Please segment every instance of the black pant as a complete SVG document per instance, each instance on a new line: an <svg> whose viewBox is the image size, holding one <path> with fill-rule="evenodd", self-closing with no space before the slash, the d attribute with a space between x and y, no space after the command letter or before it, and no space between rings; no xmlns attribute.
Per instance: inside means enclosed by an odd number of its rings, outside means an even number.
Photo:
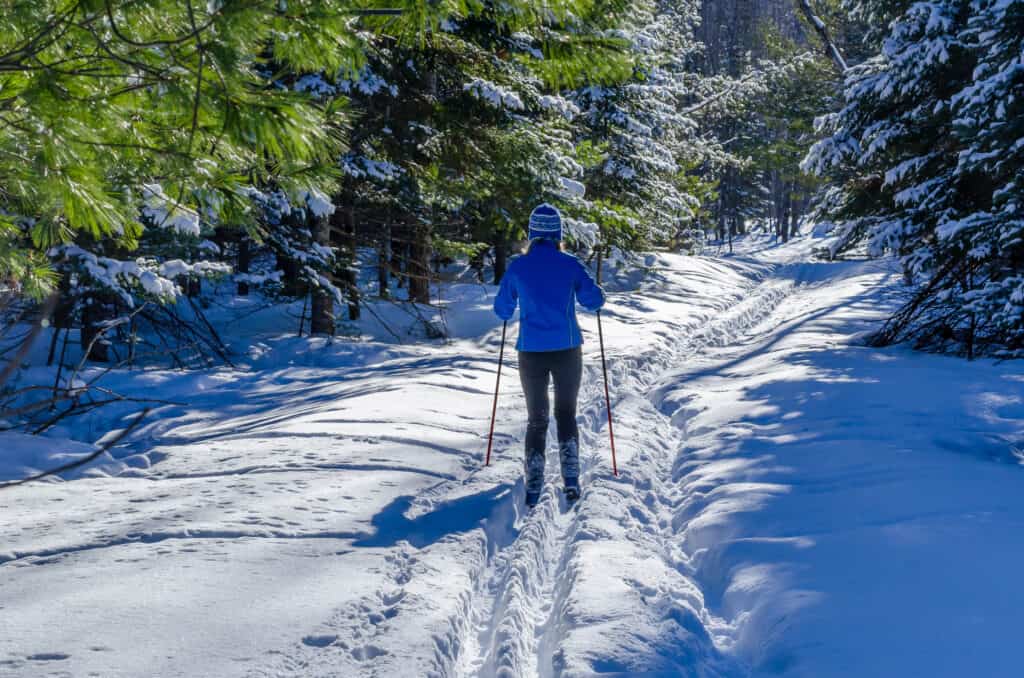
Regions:
<svg viewBox="0 0 1024 678"><path fill-rule="evenodd" d="M546 352L519 352L518 356L520 377L526 400L528 420L525 442L528 487L536 469L536 461L539 456L542 470L549 416L548 386L550 377L554 383L555 396L554 411L562 457L563 476L575 478L579 473L576 411L577 399L582 373L582 353L580 347L570 349ZM531 459L534 463L531 469Z"/></svg>

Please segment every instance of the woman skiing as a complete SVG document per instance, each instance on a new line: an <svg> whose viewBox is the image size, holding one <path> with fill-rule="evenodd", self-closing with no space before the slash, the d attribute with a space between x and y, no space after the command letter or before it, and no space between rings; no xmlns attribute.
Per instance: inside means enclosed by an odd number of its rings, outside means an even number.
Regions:
<svg viewBox="0 0 1024 678"><path fill-rule="evenodd" d="M560 212L546 202L534 209L529 220L529 246L524 254L512 260L502 280L494 304L494 312L506 322L512 317L518 303L520 310L520 326L517 344L519 372L527 406L528 420L525 442L526 504L531 507L536 504L543 488L546 438L549 415L548 386L550 377L554 383L555 397L554 410L557 427L562 475L567 499L574 502L580 495L578 436L576 418L576 406L582 371L581 334L575 315L575 301L590 310L597 310L605 303L605 295L580 260L561 250L562 226Z"/></svg>

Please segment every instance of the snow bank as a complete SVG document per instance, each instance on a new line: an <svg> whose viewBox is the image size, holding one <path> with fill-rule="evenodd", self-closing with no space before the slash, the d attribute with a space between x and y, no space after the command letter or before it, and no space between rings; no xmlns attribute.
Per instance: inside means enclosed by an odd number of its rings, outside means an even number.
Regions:
<svg viewBox="0 0 1024 678"><path fill-rule="evenodd" d="M56 439L4 430L0 436L0 482L19 480L84 458L96 451L95 446L70 440ZM105 453L84 472L85 475L108 475L124 470L124 466ZM73 472L63 477L78 477L82 474ZM49 482L59 482L61 478L52 477Z"/></svg>

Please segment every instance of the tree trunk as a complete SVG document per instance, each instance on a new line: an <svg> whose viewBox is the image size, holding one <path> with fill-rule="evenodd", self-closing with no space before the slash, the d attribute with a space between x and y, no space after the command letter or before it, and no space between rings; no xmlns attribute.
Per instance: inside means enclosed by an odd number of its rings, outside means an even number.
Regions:
<svg viewBox="0 0 1024 678"><path fill-rule="evenodd" d="M806 18L818 34L822 41L825 52L840 73L845 73L848 67L840 51L833 40L825 24L815 13L808 0L799 0L799 4Z"/></svg>
<svg viewBox="0 0 1024 678"><path fill-rule="evenodd" d="M283 274L282 277L282 291L284 295L291 297L297 298L305 295L307 291L305 286L300 279L299 273L300 269L297 262L285 256L280 255L278 261L278 265Z"/></svg>
<svg viewBox="0 0 1024 678"><path fill-rule="evenodd" d="M401 238L396 239L393 237L391 241L391 271L397 281L397 287L400 289L405 287L407 283L407 263L409 259L409 245ZM407 233L409 229L403 229L402 232Z"/></svg>
<svg viewBox="0 0 1024 678"><path fill-rule="evenodd" d="M55 355L56 347L61 328L69 332L73 321L74 300L70 291L70 278L66 272L61 279L59 287L59 299L54 308L51 318L51 323L53 330L47 361L47 366L52 366Z"/></svg>
<svg viewBox="0 0 1024 678"><path fill-rule="evenodd" d="M354 211L354 207L348 206L344 211L345 222L344 241L342 251L346 259L343 274L343 278L346 284L346 297L348 301L348 315L350 320L359 320L360 314L358 280L358 264L356 242L356 225Z"/></svg>
<svg viewBox="0 0 1024 678"><path fill-rule="evenodd" d="M101 336L103 322L109 320L113 317L113 306L100 296L93 294L88 296L83 300L82 313L82 326L80 334L80 342L83 352L88 351L88 359L97 362L109 362L109 345L107 340Z"/></svg>
<svg viewBox="0 0 1024 678"><path fill-rule="evenodd" d="M431 258L430 227L426 225L419 225L414 228L414 242L411 248L411 256L407 263L409 299L415 303L430 304L430 279L431 273L430 262Z"/></svg>
<svg viewBox="0 0 1024 678"><path fill-rule="evenodd" d="M781 197L782 211L780 219L780 229L783 242L789 241L789 226L790 214L792 210L792 185L788 182L783 182L782 187L783 192Z"/></svg>
<svg viewBox="0 0 1024 678"><path fill-rule="evenodd" d="M250 241L247 236L243 234L239 239L236 271L245 274L250 273L251 255ZM237 282L237 295L246 297L249 293L249 284L246 282Z"/></svg>
<svg viewBox="0 0 1024 678"><path fill-rule="evenodd" d="M333 335L335 331L333 300L332 295L320 286L314 286L311 293L312 301L310 324L310 331L312 335L320 334ZM316 219L313 229L314 239L320 245L328 246L330 241L330 224L329 219L321 217Z"/></svg>
<svg viewBox="0 0 1024 678"><path fill-rule="evenodd" d="M798 235L799 220L802 213L803 203L802 199L798 200L794 199L791 207L790 216L790 224L789 226L788 239Z"/></svg>
<svg viewBox="0 0 1024 678"><path fill-rule="evenodd" d="M389 287L390 283L389 274L391 263L391 214L389 208L386 215L384 225L380 237L377 254L378 258L378 280L379 294L382 298L386 299L390 298L390 292Z"/></svg>
<svg viewBox="0 0 1024 678"><path fill-rule="evenodd" d="M428 224L416 223L412 228L412 243L409 249L409 255L406 259L406 273L408 281L408 294L409 300L417 303L430 304L431 253L432 248L431 244L433 217ZM435 67L435 56L432 55L425 66L424 73L424 84L434 101L438 95L438 79Z"/></svg>
<svg viewBox="0 0 1024 678"><path fill-rule="evenodd" d="M494 254L495 258L494 269L494 284L499 285L507 269L507 259L508 251L506 240L504 234L497 234L494 244Z"/></svg>
<svg viewBox="0 0 1024 678"><path fill-rule="evenodd" d="M483 283L484 281L484 250L480 249L475 252L468 262L474 272L474 276L478 282Z"/></svg>
<svg viewBox="0 0 1024 678"><path fill-rule="evenodd" d="M783 235L782 231L784 227L783 221L782 202L782 183L777 170L771 171L771 189L773 210L774 226L774 232L777 238L781 239Z"/></svg>

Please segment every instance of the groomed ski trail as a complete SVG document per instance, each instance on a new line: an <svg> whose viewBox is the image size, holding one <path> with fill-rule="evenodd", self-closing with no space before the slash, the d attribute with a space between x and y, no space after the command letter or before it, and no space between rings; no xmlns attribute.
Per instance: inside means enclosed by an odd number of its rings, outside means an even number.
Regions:
<svg viewBox="0 0 1024 678"><path fill-rule="evenodd" d="M174 376L176 392L197 393L191 406L165 410L151 433L160 438L136 470L15 489L1 499L0 675L73 675L257 678L581 678L595 676L730 678L753 675L1017 675L1013 636L1024 588L1014 586L1013 564L1020 561L1020 449L1024 431L1021 366L867 347L856 340L879 323L905 290L886 262L810 262L811 239L778 247L744 240L741 256L721 258L650 254L638 269L618 268L604 316L621 478L612 478L596 336L588 334L579 414L585 490L575 509L566 510L553 457L541 506L523 513L522 457L525 414L513 359L504 376L492 466L482 467L498 347L488 288L462 289L460 339L439 347L268 338L251 371ZM581 315L585 333L594 317Z"/></svg>
<svg viewBox="0 0 1024 678"><path fill-rule="evenodd" d="M654 406L648 394L663 372L710 346L725 346L768 318L779 303L797 288L792 281L779 281L771 275L771 269L746 289L741 301L721 317L692 332L681 332L678 342L661 341L639 357L610 353L609 376L613 390L613 410L623 449L636 439L628 422L631 416L645 425L647 439L660 440L659 450L636 450L618 478L611 476L602 379L598 365L586 365L579 415L585 489L576 506L568 509L561 494L557 463L549 458L546 489L538 506L522 518L514 541L493 551L483 571L471 602L471 633L462 643L464 650L450 675L483 678L547 678L571 674L562 644L567 629L575 622L570 600L579 573L573 568L572 557L579 542L593 540L593 531L610 516L596 514L592 509L595 493L611 495L613 505L625 506L624 495L644 496L649 507L677 501L666 484L675 454L684 445L680 426ZM642 525L644 541L683 570L685 565L654 519L631 506L627 515ZM703 637L705 670L698 668L692 675L718 675L715 665L730 666L732 662L718 655L709 637ZM713 629L722 623L706 615L696 623ZM517 442L500 453L521 456ZM698 607L703 608L699 591L693 590ZM678 613L667 609L667 619Z"/></svg>
<svg viewBox="0 0 1024 678"><path fill-rule="evenodd" d="M740 673L715 644L728 644L728 628L719 639L723 623L708 613L685 558L671 541L671 527L660 516L673 501L672 465L684 443L678 419L660 412L651 394L664 374L710 346L727 346L768 317L797 287L792 279L775 277L780 265L753 256L722 260L679 257L679 268L671 258L650 257L640 280L635 272L611 282L612 292L605 327L621 476L612 478L602 378L593 334L587 335L578 415L584 490L575 508L566 510L550 432L547 477L541 501L531 513L523 511L522 442L526 417L513 360L504 375L492 466L440 481L399 506L402 521L436 518L471 497L475 508L489 505L477 530L461 531L425 545L398 542L386 558L389 586L380 587L341 606L291 650L275 651L277 658L245 674L250 677L311 676L428 676L432 678L565 678L592 674L591 664L604 672L628 670L613 658L628 648L608 647L608 658L583 657L567 639L599 621L580 609L578 598L590 586L617 586L620 582L600 580L601 570L582 566L581 552L622 531L615 543L657 558L662 575L675 578L657 585L646 585L640 572L626 584L642 589L671 637L664 648L687 668L681 673L674 664L653 665L649 675L723 676ZM355 542L358 547L388 542L388 534ZM634 656L658 655L654 648L632 648ZM618 622L628 623L635 611L625 609ZM704 290L719 283L722 288L710 296ZM643 496L642 507L629 498ZM423 625L409 626L420 615Z"/></svg>

